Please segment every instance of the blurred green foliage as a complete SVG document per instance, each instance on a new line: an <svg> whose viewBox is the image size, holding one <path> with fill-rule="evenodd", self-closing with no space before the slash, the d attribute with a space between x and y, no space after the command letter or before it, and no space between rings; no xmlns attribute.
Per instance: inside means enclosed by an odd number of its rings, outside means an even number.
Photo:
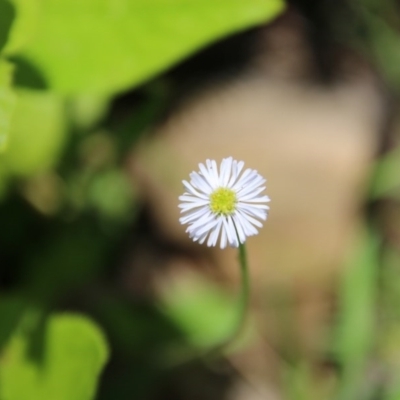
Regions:
<svg viewBox="0 0 400 400"><path fill-rule="evenodd" d="M146 399L156 392L160 379L179 363L196 356L226 337L233 323L235 305L228 293L196 276L168 290L157 304L122 293L113 270L125 244L124 240L130 235L140 244L147 232L136 219L139 213L140 201L135 187L125 174L122 160L136 140L160 115L166 107L170 87L159 76L174 65L215 41L256 25L271 22L285 7L280 0L0 0L0 400L88 400L97 397L102 400ZM337 366L335 379L322 377L296 352L295 329L290 322L287 347L291 360L282 367L287 399L392 400L400 398L399 374L400 370L400 263L399 238L400 214L396 213L400 184L400 153L395 149L376 162L368 200L391 204L393 208L383 207L388 214L375 219L361 233L340 283L338 313L326 358ZM352 1L349 7L357 17L354 23L338 25L347 42L374 61L397 98L399 93L400 71L398 67L400 22L394 1ZM385 371L385 379L369 379L372 364ZM131 98L133 89L141 101ZM106 379L98 381L105 370ZM291 318L290 311L281 318Z"/></svg>
<svg viewBox="0 0 400 400"><path fill-rule="evenodd" d="M188 277L179 284L171 286L164 295L162 309L167 316L178 326L188 341L193 347L204 351L223 342L230 334L234 328L237 316L236 305L228 295L215 285L194 274L192 277Z"/></svg>
<svg viewBox="0 0 400 400"><path fill-rule="evenodd" d="M379 240L375 232L370 232L366 229L359 236L359 243L355 244L354 252L349 258L341 290L341 314L334 351L342 367L342 377L341 384L338 389L340 399L352 399L361 397L360 389L368 383L364 382L368 360L377 333L375 327L376 322L375 307L377 300L378 292Z"/></svg>
<svg viewBox="0 0 400 400"><path fill-rule="evenodd" d="M4 168L13 176L31 176L43 171L48 170L55 166L60 157L66 141L66 118L63 101L59 96L49 92L26 90L18 90L16 104L13 114L9 140L7 149L1 159Z"/></svg>
<svg viewBox="0 0 400 400"><path fill-rule="evenodd" d="M107 268L115 257L121 241L137 214L137 193L125 173L122 164L124 155L145 128L152 124L165 104L166 86L155 79L157 75L210 43L239 31L271 20L284 9L282 0L219 0L215 1L167 0L0 0L0 224L0 400L89 400L96 396L99 378L111 352L115 362L98 397L106 399L132 398L128 393L145 393L150 390L168 354L181 343L195 352L214 340L225 327L225 321L216 321L216 314L225 312L228 302L217 290L204 287L188 301L178 293L161 307L149 305L142 308L106 286ZM145 99L137 109L119 107L123 114L113 120L111 111L119 97L141 85L139 91ZM199 320L189 318L205 300L212 311ZM81 314L60 312L77 308ZM89 315L96 319L99 325L91 321Z"/></svg>

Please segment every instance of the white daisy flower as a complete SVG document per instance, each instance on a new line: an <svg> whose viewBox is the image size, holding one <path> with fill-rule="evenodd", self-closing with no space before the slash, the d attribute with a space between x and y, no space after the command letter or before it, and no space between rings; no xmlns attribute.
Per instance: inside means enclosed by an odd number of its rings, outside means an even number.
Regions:
<svg viewBox="0 0 400 400"><path fill-rule="evenodd" d="M221 250L228 244L233 247L238 247L239 243L244 243L248 236L256 235L262 226L261 220L266 220L268 207L266 203L270 201L269 197L261 194L265 189L263 185L266 181L256 170L248 169L241 173L244 165L244 161L237 161L230 157L222 160L219 172L216 161L207 159L205 164L199 163L200 172L191 172L190 177L190 183L184 180L183 183L187 191L179 198L181 211L184 215L180 219L181 224L189 224L186 231L193 240L203 244L207 239L207 246L216 246L219 236Z"/></svg>

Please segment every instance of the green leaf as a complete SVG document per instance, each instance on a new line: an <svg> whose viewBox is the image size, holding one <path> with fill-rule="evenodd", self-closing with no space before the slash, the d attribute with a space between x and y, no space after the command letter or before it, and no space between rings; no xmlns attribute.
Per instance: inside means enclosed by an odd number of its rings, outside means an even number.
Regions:
<svg viewBox="0 0 400 400"><path fill-rule="evenodd" d="M210 43L220 38L255 25L267 22L276 16L284 7L283 0L113 0L43 0L41 6L40 23L37 27L34 39L21 55L25 59L41 70L50 87L64 93L92 92L97 93L114 93L139 84Z"/></svg>
<svg viewBox="0 0 400 400"><path fill-rule="evenodd" d="M46 399L69 400L89 400L94 398L98 379L101 372L108 358L108 351L107 344L103 335L99 328L85 317L71 314L53 315L48 319L45 328L43 359L37 360L29 356L29 343L28 336L23 329L12 338L0 361L0 399L5 400L42 400Z"/></svg>
<svg viewBox="0 0 400 400"><path fill-rule="evenodd" d="M11 174L23 176L29 176L43 171L52 167L58 160L66 138L66 131L65 127L66 123L64 105L62 99L55 95L47 92L24 90L17 91L18 96L11 127L7 152L2 157L6 167Z"/></svg>
<svg viewBox="0 0 400 400"><path fill-rule="evenodd" d="M11 64L5 61L0 59L0 153L6 146L11 124L11 120L15 104L15 95L11 87L13 68Z"/></svg>

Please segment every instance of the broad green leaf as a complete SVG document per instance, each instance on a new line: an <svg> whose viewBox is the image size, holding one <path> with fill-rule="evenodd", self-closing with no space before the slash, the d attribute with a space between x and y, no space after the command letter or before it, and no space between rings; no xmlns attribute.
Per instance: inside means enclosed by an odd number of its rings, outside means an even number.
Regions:
<svg viewBox="0 0 400 400"><path fill-rule="evenodd" d="M0 399L5 400L42 400L46 399L69 400L89 400L94 398L99 376L108 358L108 350L106 341L99 328L85 317L71 314L62 314L50 317L46 322L44 334L44 348L43 359L34 359L29 353L29 337L22 328L10 341L0 361Z"/></svg>
<svg viewBox="0 0 400 400"><path fill-rule="evenodd" d="M52 167L58 159L66 138L64 102L57 96L47 92L37 91L21 90L17 92L18 97L12 121L7 152L1 158L9 172L14 175L27 176L37 173Z"/></svg>
<svg viewBox="0 0 400 400"><path fill-rule="evenodd" d="M64 93L92 92L97 93L114 93L139 84L217 39L272 19L284 8L283 0L92 0L42 0L40 11L40 22L37 26L35 37L21 55L25 59L41 70L50 87Z"/></svg>
<svg viewBox="0 0 400 400"><path fill-rule="evenodd" d="M0 59L0 152L4 149L7 143L7 139L9 134L12 116L15 104L15 95L11 87L13 68L11 64L5 61Z"/></svg>

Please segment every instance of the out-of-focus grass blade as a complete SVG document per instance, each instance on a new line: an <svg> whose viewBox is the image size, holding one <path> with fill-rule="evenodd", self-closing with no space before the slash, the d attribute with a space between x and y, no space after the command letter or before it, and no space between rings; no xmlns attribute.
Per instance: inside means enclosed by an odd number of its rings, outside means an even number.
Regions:
<svg viewBox="0 0 400 400"><path fill-rule="evenodd" d="M340 313L338 329L335 345L335 353L341 368L341 375L339 383L337 400L355 400L364 386L368 384L365 380L365 368L375 335L375 318L377 283L378 257L379 240L376 234L366 229L359 235L359 241L354 248L354 252L349 258L347 267L344 274L340 295Z"/></svg>
<svg viewBox="0 0 400 400"><path fill-rule="evenodd" d="M400 382L399 378L400 374L400 307L400 252L396 248L388 247L385 251L383 259L383 273L382 280L383 290L382 297L383 303L382 308L384 319L383 317L381 332L379 339L379 354L385 368L386 375L385 380L386 384L382 400L396 400L400 399Z"/></svg>

